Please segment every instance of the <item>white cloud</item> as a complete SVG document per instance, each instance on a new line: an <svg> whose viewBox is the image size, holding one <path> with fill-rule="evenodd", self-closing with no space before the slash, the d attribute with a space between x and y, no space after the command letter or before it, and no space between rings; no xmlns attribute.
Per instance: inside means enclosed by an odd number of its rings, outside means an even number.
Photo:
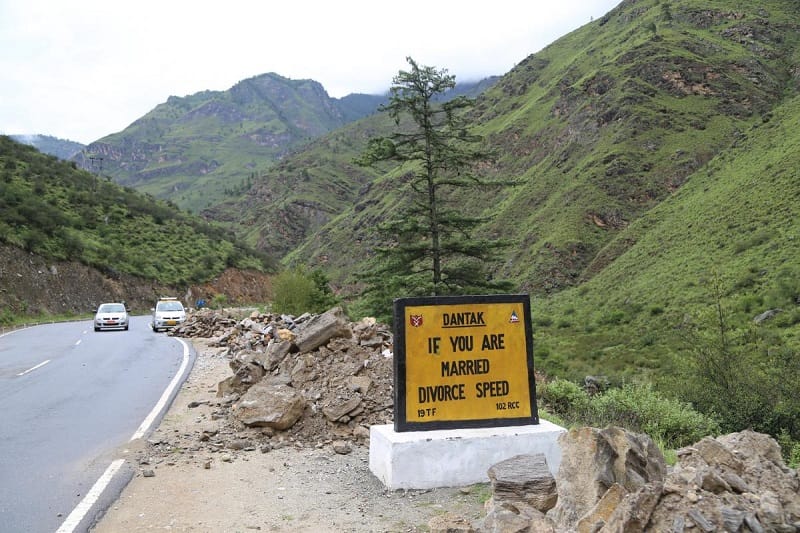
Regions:
<svg viewBox="0 0 800 533"><path fill-rule="evenodd" d="M614 8L616 0L562 0L558 3L502 1L487 3L408 0L400 4L358 0L336 2L307 0L277 3L236 0L221 2L178 0L142 0L135 2L99 0L14 0L0 0L0 133L42 133L87 143L122 129L172 95L183 96L203 90L226 90L240 80L272 71L292 79L312 79L321 82L331 96L340 97L352 92L376 93L387 89L398 70L408 68L404 58L409 55L421 64L446 68L461 81L506 73L512 66L561 36Z"/></svg>

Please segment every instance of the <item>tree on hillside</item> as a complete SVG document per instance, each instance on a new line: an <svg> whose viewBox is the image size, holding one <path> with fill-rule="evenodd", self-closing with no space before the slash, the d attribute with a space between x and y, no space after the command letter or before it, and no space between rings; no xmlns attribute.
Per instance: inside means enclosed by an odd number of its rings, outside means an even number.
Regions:
<svg viewBox="0 0 800 533"><path fill-rule="evenodd" d="M460 201L469 193L485 194L485 186L501 184L484 181L476 173L477 164L489 162L493 156L481 147L483 138L470 132L465 112L474 101L462 96L447 100L441 96L455 85L455 77L433 67L419 65L409 56L410 71L400 71L393 80L388 104L381 107L394 121L397 129L391 136L371 139L358 162L363 165L373 165L382 161L398 162L403 176L398 182L398 189L407 200L379 229L383 245L377 248L376 266L367 276L372 302L383 310L390 308L392 297L505 292L511 289L511 283L492 280L486 269L487 260L504 243L473 237L472 230L485 219L467 213Z"/></svg>

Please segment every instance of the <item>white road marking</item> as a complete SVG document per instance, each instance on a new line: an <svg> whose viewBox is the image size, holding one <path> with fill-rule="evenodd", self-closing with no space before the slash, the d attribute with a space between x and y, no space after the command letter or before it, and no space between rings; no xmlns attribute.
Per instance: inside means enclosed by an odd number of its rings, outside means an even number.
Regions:
<svg viewBox="0 0 800 533"><path fill-rule="evenodd" d="M118 459L112 462L112 463L95 483L80 503L75 508L66 519L55 533L72 533L99 498L102 493L118 470L121 468L125 461L124 459Z"/></svg>
<svg viewBox="0 0 800 533"><path fill-rule="evenodd" d="M52 360L46 360L24 371L17 374L17 376L22 376L27 374L49 363Z"/></svg>
<svg viewBox="0 0 800 533"><path fill-rule="evenodd" d="M116 473L124 463L125 459L117 459L110 465L82 500L70 514L55 533L72 533L97 501ZM183 346L183 356L182 363L178 371L157 403L133 435L130 441L140 438L145 434L159 413L164 407L170 396L176 387L189 362L189 345L181 339L177 339Z"/></svg>
<svg viewBox="0 0 800 533"><path fill-rule="evenodd" d="M181 366L168 387L165 390L155 407L151 411L131 438L130 440L134 440L143 436L149 428L158 414L164 407L173 391L177 386L179 380L188 365L189 359L189 347L186 342L179 338L177 340L183 344L184 349L183 354L183 358Z"/></svg>

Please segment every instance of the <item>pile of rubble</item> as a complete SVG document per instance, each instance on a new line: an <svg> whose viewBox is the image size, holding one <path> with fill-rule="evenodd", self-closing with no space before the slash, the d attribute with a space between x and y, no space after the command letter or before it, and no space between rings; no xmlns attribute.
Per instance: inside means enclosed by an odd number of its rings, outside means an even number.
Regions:
<svg viewBox="0 0 800 533"><path fill-rule="evenodd" d="M800 532L800 478L797 471L784 465L778 444L768 435L747 431L716 437L707 437L692 446L678 450L678 464L668 468L661 452L649 436L614 427L603 429L584 427L570 430L559 438L562 458L557 477L550 474L544 455L520 455L492 466L488 472L492 486L492 496L487 505L487 515L478 528L458 531L577 532L669 531L674 532Z"/></svg>
<svg viewBox="0 0 800 533"><path fill-rule="evenodd" d="M341 308L336 307L320 315L305 314L298 317L253 311L244 318L209 310L196 311L182 326L172 331L172 336L206 338L209 346L223 348L222 355L228 359L232 375L217 385L214 419L226 421L228 433L240 435L250 427L262 446L288 441L310 445L344 441L345 445L367 442L370 425L391 423L393 409L392 334L389 328L368 317L356 323L348 322ZM213 441L219 429L207 430L204 439Z"/></svg>

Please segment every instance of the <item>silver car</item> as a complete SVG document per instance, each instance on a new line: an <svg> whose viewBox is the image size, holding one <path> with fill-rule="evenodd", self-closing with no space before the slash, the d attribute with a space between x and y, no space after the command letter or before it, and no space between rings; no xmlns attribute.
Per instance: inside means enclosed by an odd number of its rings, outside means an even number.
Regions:
<svg viewBox="0 0 800 533"><path fill-rule="evenodd" d="M107 329L114 329L129 330L129 318L125 304L121 303L103 303L97 308L94 320L94 330L99 331Z"/></svg>
<svg viewBox="0 0 800 533"><path fill-rule="evenodd" d="M186 321L186 312L181 302L176 298L162 298L157 301L155 307L151 309L153 311L151 326L154 331L164 330L175 327Z"/></svg>

